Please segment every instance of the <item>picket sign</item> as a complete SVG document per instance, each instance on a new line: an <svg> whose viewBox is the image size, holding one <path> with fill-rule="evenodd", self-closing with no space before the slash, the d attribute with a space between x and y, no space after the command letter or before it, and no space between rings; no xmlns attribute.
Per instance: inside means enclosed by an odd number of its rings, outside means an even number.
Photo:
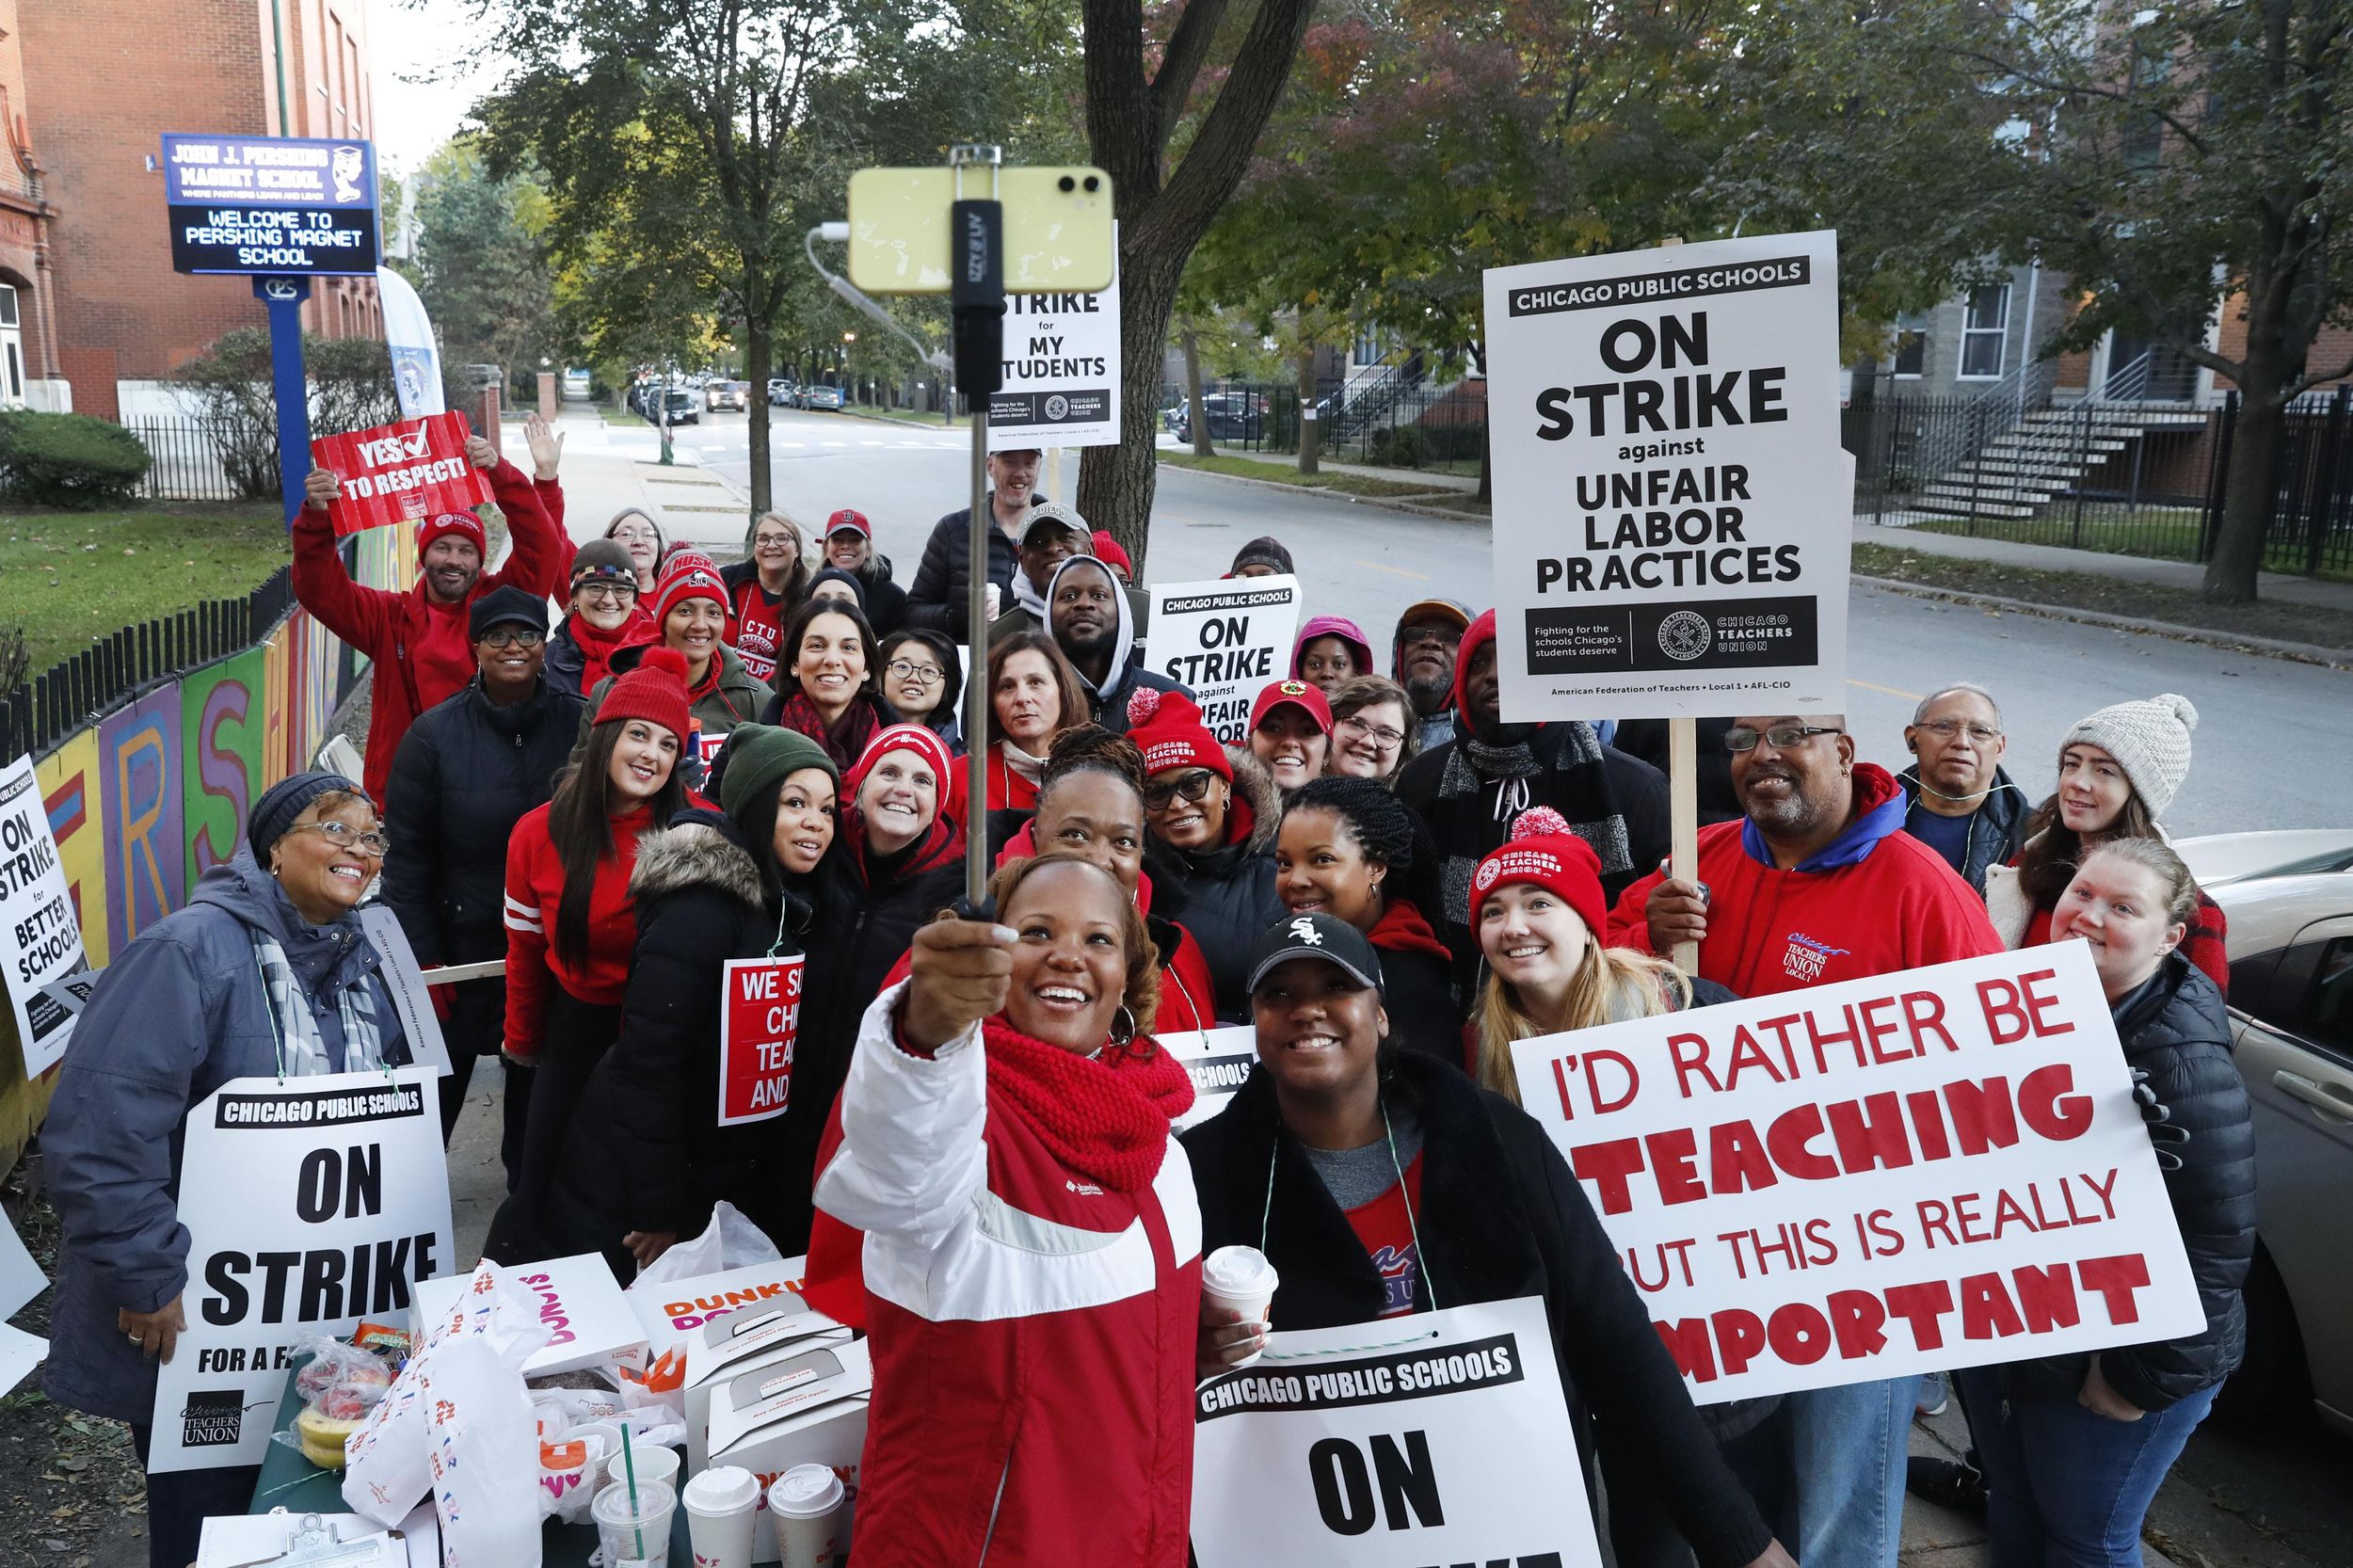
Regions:
<svg viewBox="0 0 2353 1568"><path fill-rule="evenodd" d="M1246 1079L1257 1060L1255 1027L1246 1025L1154 1035L1155 1040L1183 1066L1193 1081L1195 1096L1193 1107L1174 1123L1176 1129L1181 1132L1219 1113Z"/></svg>
<svg viewBox="0 0 2353 1568"><path fill-rule="evenodd" d="M1150 584L1145 650L1145 665L1195 692L1206 727L1225 745L1246 744L1252 703L1264 685L1288 677L1301 599L1296 576L1277 575L1196 583Z"/></svg>
<svg viewBox="0 0 2353 1568"><path fill-rule="evenodd" d="M1058 461L1061 449L1120 444L1121 355L1119 282L1115 274L1110 286L1099 293L1007 294L1000 387L989 395L987 445L990 452L1030 448L1051 449L1057 461L1047 494L1062 496ZM1117 254L1117 225L1113 227L1113 256Z"/></svg>
<svg viewBox="0 0 2353 1568"><path fill-rule="evenodd" d="M185 1319L173 1359L158 1368L149 1470L164 1472L259 1464L264 1456L295 1346L317 1335L346 1336L363 1319L406 1321L412 1283L450 1272L454 1251L447 1172L431 1069L402 1066L389 1071L232 1080L197 1105L186 1119L177 1217L187 1233Z"/></svg>
<svg viewBox="0 0 2353 1568"><path fill-rule="evenodd" d="M37 1077L62 1057L76 1012L39 999L43 989L72 974L84 961L84 948L75 906L30 757L23 757L0 768L0 984L13 1014L28 1080Z"/></svg>
<svg viewBox="0 0 2353 1568"><path fill-rule="evenodd" d="M723 967L717 1125L724 1127L765 1121L784 1114L788 1108L805 970L804 958L794 955L728 960Z"/></svg>
<svg viewBox="0 0 2353 1568"><path fill-rule="evenodd" d="M436 1014L426 992L428 984L395 913L386 904L364 904L358 912L360 927L379 955L378 975L402 1023L411 1064L431 1067L438 1076L446 1076L454 1070Z"/></svg>
<svg viewBox="0 0 2353 1568"><path fill-rule="evenodd" d="M463 413L442 412L354 432L319 438L311 441L313 463L335 473L341 482L338 496L328 508L338 536L447 513L465 511L492 499L488 477L469 461L464 448L471 430Z"/></svg>
<svg viewBox="0 0 2353 1568"><path fill-rule="evenodd" d="M1297 1568L1419 1568L1447 1563L1512 1564L1519 1568L1594 1568L1601 1560L1543 1301L1532 1296L1326 1330L1273 1333L1259 1364L1203 1383L1197 1390L1191 1539L1200 1568L1252 1568L1277 1561Z"/></svg>
<svg viewBox="0 0 2353 1568"><path fill-rule="evenodd" d="M2154 1341L2198 1332L2206 1321L2103 992L2079 939L1519 1042L1513 1054L1523 1100L1577 1172L1697 1401L1709 1402Z"/></svg>

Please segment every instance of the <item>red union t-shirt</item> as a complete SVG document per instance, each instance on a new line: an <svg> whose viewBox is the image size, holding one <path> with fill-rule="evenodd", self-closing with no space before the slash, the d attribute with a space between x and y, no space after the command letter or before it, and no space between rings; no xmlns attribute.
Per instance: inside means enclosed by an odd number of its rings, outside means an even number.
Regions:
<svg viewBox="0 0 2353 1568"><path fill-rule="evenodd" d="M781 595L772 600L755 576L734 587L734 610L737 621L734 648L749 674L764 682L772 682L778 662L778 647L782 632L780 611L784 610Z"/></svg>
<svg viewBox="0 0 2353 1568"><path fill-rule="evenodd" d="M1385 1303L1379 1316L1385 1319L1414 1312L1420 1264L1412 1214L1419 1211L1422 1159L1418 1152L1405 1168L1403 1184L1393 1183L1381 1195L1344 1213L1381 1276L1385 1288Z"/></svg>

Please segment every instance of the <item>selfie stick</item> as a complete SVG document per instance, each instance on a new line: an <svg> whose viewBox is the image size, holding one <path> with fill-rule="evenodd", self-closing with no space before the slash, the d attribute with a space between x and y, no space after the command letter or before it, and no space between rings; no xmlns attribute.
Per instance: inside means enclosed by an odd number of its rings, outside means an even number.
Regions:
<svg viewBox="0 0 2353 1568"><path fill-rule="evenodd" d="M966 901L976 911L984 901L989 870L986 826L987 643L988 535L994 524L987 503L987 441L989 397L1001 387L1003 318L1002 210L998 189L1002 150L993 145L959 144L950 149L950 164L954 172L954 198L951 209L951 332L955 378L970 409L971 436L968 591L968 664L964 727L967 747ZM968 171L975 189L985 171L985 195L968 195Z"/></svg>

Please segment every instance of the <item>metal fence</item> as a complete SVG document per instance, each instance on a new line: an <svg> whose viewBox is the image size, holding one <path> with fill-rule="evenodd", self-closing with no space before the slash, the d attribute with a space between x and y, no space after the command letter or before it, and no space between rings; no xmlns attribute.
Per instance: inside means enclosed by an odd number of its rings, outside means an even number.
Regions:
<svg viewBox="0 0 2353 1568"><path fill-rule="evenodd" d="M279 624L294 607L290 565L286 565L244 597L200 601L174 615L122 629L37 675L0 700L0 757L36 756L151 685L250 648Z"/></svg>
<svg viewBox="0 0 2353 1568"><path fill-rule="evenodd" d="M126 425L146 446L153 461L138 491L143 499L179 501L234 501L276 495L279 484L278 452L275 432L217 419L136 417Z"/></svg>
<svg viewBox="0 0 2353 1568"><path fill-rule="evenodd" d="M1476 474L1480 469L1487 422L1483 378L1448 384L1400 377L1347 385L1329 379L1319 382L1311 402L1317 412L1320 456L1333 460L1413 470ZM1297 454L1301 443L1303 397L1296 383L1204 380L1202 402L1210 439L1215 445L1249 452ZM1193 415L1184 388L1174 385L1163 392L1161 424L1182 440L1192 440Z"/></svg>
<svg viewBox="0 0 2353 1568"><path fill-rule="evenodd" d="M2221 408L2175 403L2090 400L2065 407L2021 407L2003 397L1945 398L1894 395L1858 382L1858 395L1843 413L1843 442L1857 460L1855 513L1877 522L1935 532L2186 561L2208 557L2231 475L2238 397L2232 392ZM2264 563L2266 569L2312 575L2353 574L2353 406L2345 388L2323 399L2305 399L2289 412Z"/></svg>

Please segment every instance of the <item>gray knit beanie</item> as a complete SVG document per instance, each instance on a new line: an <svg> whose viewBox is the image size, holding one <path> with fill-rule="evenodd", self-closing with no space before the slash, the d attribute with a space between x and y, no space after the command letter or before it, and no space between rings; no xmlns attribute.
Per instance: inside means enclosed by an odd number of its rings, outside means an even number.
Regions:
<svg viewBox="0 0 2353 1568"><path fill-rule="evenodd" d="M2198 712L2188 698L2169 692L2151 699L2123 702L2103 709L2079 721L2063 736L2059 751L2080 741L2100 747L2114 758L2153 819L2161 818L2172 802L2193 758L2191 736L2199 722Z"/></svg>

